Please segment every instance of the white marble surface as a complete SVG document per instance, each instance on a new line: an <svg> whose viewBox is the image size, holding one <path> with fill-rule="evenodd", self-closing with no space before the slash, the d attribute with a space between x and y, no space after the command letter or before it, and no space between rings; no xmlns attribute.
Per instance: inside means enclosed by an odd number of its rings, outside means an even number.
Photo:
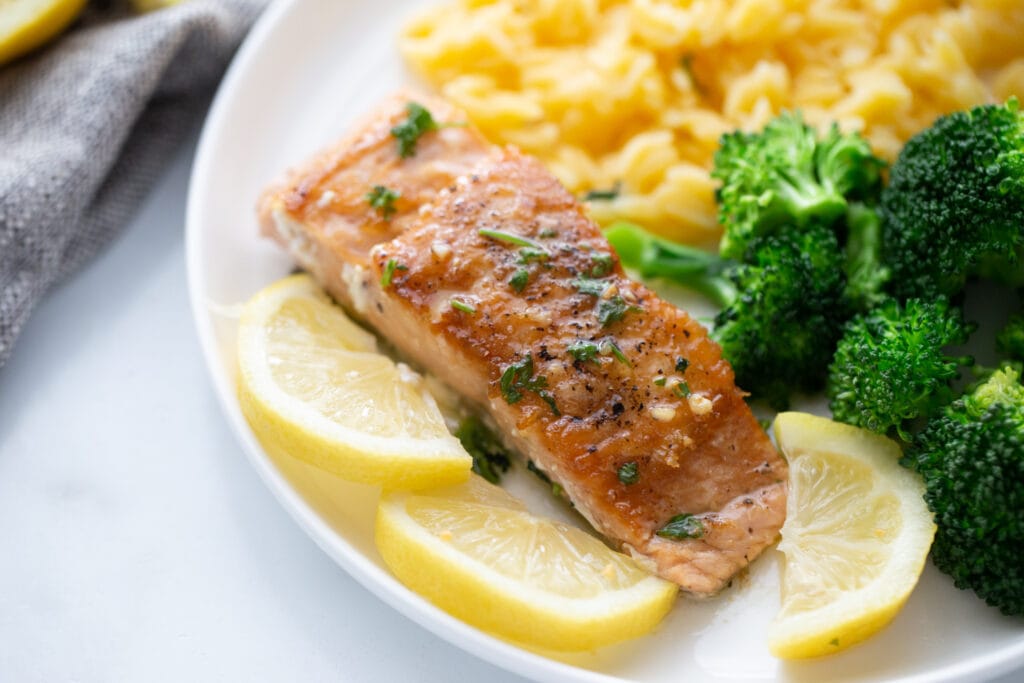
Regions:
<svg viewBox="0 0 1024 683"><path fill-rule="evenodd" d="M480 661L404 619L348 577L290 520L256 476L223 421L204 368L187 304L183 251L183 211L194 140L182 149L138 216L111 248L42 303L0 378L0 681L394 681L511 683L523 680ZM1000 683L1024 682L1024 671L1000 678Z"/></svg>

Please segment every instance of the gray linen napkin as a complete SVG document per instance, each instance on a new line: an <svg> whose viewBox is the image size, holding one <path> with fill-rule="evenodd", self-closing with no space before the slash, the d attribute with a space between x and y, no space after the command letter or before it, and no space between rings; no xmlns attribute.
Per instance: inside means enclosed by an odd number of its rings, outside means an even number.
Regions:
<svg viewBox="0 0 1024 683"><path fill-rule="evenodd" d="M92 3L73 29L39 53L0 68L0 368L7 362L17 335L37 302L52 285L70 274L106 244L130 218L175 147L203 113L211 93L238 44L262 8L266 0L194 0L139 16L118 2Z"/></svg>

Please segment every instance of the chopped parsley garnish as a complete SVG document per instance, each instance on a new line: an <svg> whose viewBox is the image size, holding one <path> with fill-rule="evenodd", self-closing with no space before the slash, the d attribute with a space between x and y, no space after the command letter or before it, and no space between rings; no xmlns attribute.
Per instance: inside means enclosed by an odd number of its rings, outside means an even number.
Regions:
<svg viewBox="0 0 1024 683"><path fill-rule="evenodd" d="M407 266L399 263L394 259L389 259L384 266L380 282L382 287L386 288L391 284L395 270L408 270Z"/></svg>
<svg viewBox="0 0 1024 683"><path fill-rule="evenodd" d="M462 421L455 434L465 449L473 458L472 470L492 483L497 484L502 473L507 472L511 464L511 460L508 452L494 434L478 418L471 416Z"/></svg>
<svg viewBox="0 0 1024 683"><path fill-rule="evenodd" d="M415 154L417 141L426 132L436 130L438 125L428 110L416 102L409 102L406 106L407 118L391 129L391 135L397 139L400 158L408 158Z"/></svg>
<svg viewBox="0 0 1024 683"><path fill-rule="evenodd" d="M567 347L567 352L577 360L583 362L592 361L597 362L596 357L599 351L599 347L593 342L581 340L577 340Z"/></svg>
<svg viewBox="0 0 1024 683"><path fill-rule="evenodd" d="M542 247L524 246L519 251L518 263L525 265L535 261L545 261L549 259L550 255L548 251Z"/></svg>
<svg viewBox="0 0 1024 683"><path fill-rule="evenodd" d="M380 216L386 221L396 212L395 202L401 196L399 192L390 189L382 185L375 185L370 192L365 195L370 206L375 209Z"/></svg>
<svg viewBox="0 0 1024 683"><path fill-rule="evenodd" d="M635 461L631 461L622 465L618 470L617 475L620 482L625 485L632 485L638 482L639 478L639 474L638 463Z"/></svg>
<svg viewBox="0 0 1024 683"><path fill-rule="evenodd" d="M559 498L563 492L563 487L557 483L553 482L547 474L538 468L532 460L527 460L527 469L548 485L550 485L552 494Z"/></svg>
<svg viewBox="0 0 1024 683"><path fill-rule="evenodd" d="M475 307L470 304L454 298L450 299L450 304L452 308L471 315L476 313Z"/></svg>
<svg viewBox="0 0 1024 683"><path fill-rule="evenodd" d="M543 229L538 233L538 237L543 239L552 238L557 236L557 231L553 228L548 227Z"/></svg>
<svg viewBox="0 0 1024 683"><path fill-rule="evenodd" d="M583 201L606 200L613 200L619 196L621 189L621 182L617 181L610 189L598 190L591 190L585 193L582 198Z"/></svg>
<svg viewBox="0 0 1024 683"><path fill-rule="evenodd" d="M613 269L613 259L612 255L606 252L595 252L590 255L594 264L589 274L593 278L599 278L610 274Z"/></svg>
<svg viewBox="0 0 1024 683"><path fill-rule="evenodd" d="M667 378L664 376L659 376L654 379L653 382L656 386L662 387L666 385Z"/></svg>
<svg viewBox="0 0 1024 683"><path fill-rule="evenodd" d="M591 341L582 340L578 340L569 345L566 350L576 360L582 362L592 361L599 364L596 358L598 354L605 355L611 355L620 362L632 368L632 364L615 341L609 339L598 344Z"/></svg>
<svg viewBox="0 0 1024 683"><path fill-rule="evenodd" d="M686 371L689 365L689 361L682 357L677 357L675 367L676 372L683 373Z"/></svg>
<svg viewBox="0 0 1024 683"><path fill-rule="evenodd" d="M632 368L632 363L617 344L611 340L607 340L602 343L601 349L602 353L609 353L615 357L620 362Z"/></svg>
<svg viewBox="0 0 1024 683"><path fill-rule="evenodd" d="M702 537L704 533L704 528L700 519L691 514L680 514L671 518L667 524L656 532L657 536L678 540L682 540Z"/></svg>
<svg viewBox="0 0 1024 683"><path fill-rule="evenodd" d="M603 299L599 302L597 312L598 319L603 327L607 327L616 322L622 320L627 312L640 310L638 307L627 304L621 296L616 295L608 299Z"/></svg>
<svg viewBox="0 0 1024 683"><path fill-rule="evenodd" d="M529 279L529 271L525 268L518 268L509 281L510 286L517 292L522 292L528 283Z"/></svg>
<svg viewBox="0 0 1024 683"><path fill-rule="evenodd" d="M632 311L636 312L642 310L639 306L627 304L621 295L616 295L609 298L604 298L604 294L611 282L585 277L580 277L571 281L571 285L577 289L580 293L600 298L597 308L597 316L603 327L608 327L613 323L623 319L626 313Z"/></svg>
<svg viewBox="0 0 1024 683"><path fill-rule="evenodd" d="M578 290L582 294L600 297L608 287L610 283L585 277L573 279L570 284Z"/></svg>
<svg viewBox="0 0 1024 683"><path fill-rule="evenodd" d="M531 247L546 254L547 253L543 246L525 237L504 231L482 228L477 231L479 235L498 241L525 247Z"/></svg>
<svg viewBox="0 0 1024 683"><path fill-rule="evenodd" d="M678 397L683 398L689 397L691 394L691 390L686 382L679 382L673 386L673 391Z"/></svg>
<svg viewBox="0 0 1024 683"><path fill-rule="evenodd" d="M548 379L544 376L533 377L534 369L532 354L527 354L523 359L506 367L500 379L500 387L503 398L510 404L515 404L523 398L525 391L533 392L546 402L557 417L561 415L553 397L546 389Z"/></svg>

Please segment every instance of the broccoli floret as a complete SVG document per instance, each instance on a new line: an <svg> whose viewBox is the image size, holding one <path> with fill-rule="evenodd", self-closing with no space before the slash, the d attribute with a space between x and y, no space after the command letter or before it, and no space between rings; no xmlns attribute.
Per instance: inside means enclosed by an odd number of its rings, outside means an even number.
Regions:
<svg viewBox="0 0 1024 683"><path fill-rule="evenodd" d="M907 442L911 438L906 429L909 422L922 417L929 417L953 399L954 394L949 382L959 377L959 366L971 363L970 357L953 357L945 354L944 347L965 342L972 328L964 323L961 311L941 299L930 303L911 298L904 306L891 299L868 312L858 315L847 323L830 368L827 389L831 409L835 419L883 434L895 431Z"/></svg>
<svg viewBox="0 0 1024 683"><path fill-rule="evenodd" d="M999 333L996 340L997 350L1012 359L1018 361L1024 361L1024 314L1018 314L1012 315L1004 327Z"/></svg>
<svg viewBox="0 0 1024 683"><path fill-rule="evenodd" d="M785 113L770 121L762 131L755 133L738 131L724 135L714 158L713 177L723 183L717 191L719 220L725 228L719 251L723 257L741 259L753 238L771 233L783 226L805 226L811 223L831 224L845 214L848 199L875 201L880 189L882 161L873 155L867 141L855 134L841 134L836 126L819 142L814 129L805 124L798 113Z"/></svg>
<svg viewBox="0 0 1024 683"><path fill-rule="evenodd" d="M1024 116L1014 98L1004 105L988 105L944 116L909 140L892 167L889 184L883 192L880 208L883 224L883 260L891 270L890 291L899 298L949 296L963 289L966 279L982 268L989 274L1015 272L1018 250L1024 242Z"/></svg>
<svg viewBox="0 0 1024 683"><path fill-rule="evenodd" d="M925 499L933 514L938 528L931 557L938 568L952 577L959 588L971 590L1007 615L1024 615L1024 390L1015 369L1004 368L931 420L907 452L901 463L923 475L926 488Z"/></svg>
<svg viewBox="0 0 1024 683"><path fill-rule="evenodd" d="M729 262L702 251L653 236L635 225L618 223L605 232L624 265L647 277L660 276L709 295L722 309L716 317L711 335L722 347L723 355L733 366L739 385L778 407L785 407L791 390L819 388L849 309L844 298L843 258L833 229L818 223L753 239L744 257L745 263Z"/></svg>
<svg viewBox="0 0 1024 683"><path fill-rule="evenodd" d="M723 347L723 354L733 365L740 385L765 398L776 408L786 408L790 391L798 389L809 391L819 389L850 309L844 295L846 282L842 267L842 256L834 231L827 226L813 222L800 231L788 231L756 239L748 248L747 263L738 266L728 274L739 292L739 296L716 316L712 337Z"/></svg>
<svg viewBox="0 0 1024 683"><path fill-rule="evenodd" d="M847 211L846 224L847 229L845 270L847 277L846 296L856 311L866 311L879 304L885 299L884 288L890 275L889 269L881 263L881 220L876 210L860 202L850 203Z"/></svg>

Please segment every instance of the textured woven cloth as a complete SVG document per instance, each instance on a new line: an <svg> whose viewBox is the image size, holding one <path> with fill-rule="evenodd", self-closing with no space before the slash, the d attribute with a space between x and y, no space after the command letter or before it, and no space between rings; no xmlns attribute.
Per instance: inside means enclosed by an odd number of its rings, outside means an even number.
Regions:
<svg viewBox="0 0 1024 683"><path fill-rule="evenodd" d="M32 56L0 68L0 368L6 362L21 328L44 293L106 245L132 215L175 147L200 118L228 61L266 0L192 0L169 8L137 15L121 4L93 2L75 26L59 40Z"/></svg>

